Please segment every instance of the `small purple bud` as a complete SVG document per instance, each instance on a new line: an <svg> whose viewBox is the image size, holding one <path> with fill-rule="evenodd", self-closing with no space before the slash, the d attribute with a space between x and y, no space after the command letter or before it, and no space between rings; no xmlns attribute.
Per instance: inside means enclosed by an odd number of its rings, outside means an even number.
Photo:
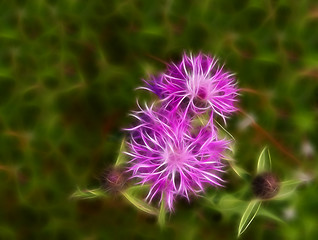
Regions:
<svg viewBox="0 0 318 240"><path fill-rule="evenodd" d="M269 199L277 195L278 191L279 191L280 183L277 177L277 176L270 172L266 172L256 176L252 182L252 189L253 193L257 198L264 199Z"/></svg>
<svg viewBox="0 0 318 240"><path fill-rule="evenodd" d="M101 177L101 183L102 187L104 190L113 194L119 192L124 189L128 178L123 170L119 168L112 167L110 168L105 169Z"/></svg>

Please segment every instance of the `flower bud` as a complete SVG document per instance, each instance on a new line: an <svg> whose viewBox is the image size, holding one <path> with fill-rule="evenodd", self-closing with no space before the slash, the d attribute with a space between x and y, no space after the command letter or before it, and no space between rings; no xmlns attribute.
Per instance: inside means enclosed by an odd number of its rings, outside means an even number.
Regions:
<svg viewBox="0 0 318 240"><path fill-rule="evenodd" d="M124 189L125 185L127 181L127 177L125 173L122 169L111 167L113 168L105 169L101 177L101 180L102 188L106 191L114 194Z"/></svg>
<svg viewBox="0 0 318 240"><path fill-rule="evenodd" d="M269 199L273 197L278 193L280 185L278 178L273 173L269 172L266 172L256 176L252 182L252 191L254 195L258 198L263 199Z"/></svg>

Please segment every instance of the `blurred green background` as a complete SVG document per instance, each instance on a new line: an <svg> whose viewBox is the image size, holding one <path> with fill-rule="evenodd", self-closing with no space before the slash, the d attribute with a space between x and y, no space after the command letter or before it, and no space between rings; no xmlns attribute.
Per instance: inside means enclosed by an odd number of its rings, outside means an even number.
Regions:
<svg viewBox="0 0 318 240"><path fill-rule="evenodd" d="M307 184L303 184L291 198L281 202L265 202L265 206L286 222L278 223L263 217L257 217L248 230L242 235L242 239L318 239L318 191L316 175L318 167L316 152L318 140L318 5L317 1L275 0L206 0L198 1L180 0L152 1L148 0L94 1L65 0L61 1L5 1L0 2L0 191L1 195L0 228L0 239L231 239L235 239L240 216L227 217L203 204L201 199L194 199L190 205L182 202L176 205L176 212L170 215L166 229L160 230L156 223L156 219L138 211L119 196L107 199L85 200L73 200L69 198L78 185L81 189L98 187L100 174L104 168L114 163L123 133L121 129L131 123L127 113L136 107L136 99L150 99L143 91L133 91L148 75L162 70L166 67L161 61L179 60L183 51L202 52L217 56L226 67L237 74L239 87L243 88L240 105L268 134L252 125L249 118L241 114L235 115L228 123L228 128L237 140L237 151L235 158L239 164L253 174L255 170L256 158L265 144L271 149L274 170L282 180L300 177L309 180ZM226 177L229 183L227 193L238 190L244 183L230 170ZM278 148L269 137L273 137L299 160L294 160Z"/></svg>

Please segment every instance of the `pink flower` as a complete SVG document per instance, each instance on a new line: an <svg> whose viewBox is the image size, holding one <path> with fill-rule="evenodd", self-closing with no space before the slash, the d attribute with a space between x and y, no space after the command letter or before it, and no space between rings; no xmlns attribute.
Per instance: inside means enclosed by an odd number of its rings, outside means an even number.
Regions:
<svg viewBox="0 0 318 240"><path fill-rule="evenodd" d="M152 107L146 107L146 110L141 110L132 114L138 121L137 125L127 130L130 132L130 137L127 143L128 147L126 154L130 156L129 166L128 171L131 172L132 177L140 180L139 184L150 184L150 190L146 198L150 203L157 195L160 199L160 202L164 201L169 210L173 210L173 204L177 196L184 197L188 199L190 194L196 195L204 191L205 187L209 185L215 186L221 186L224 181L219 174L223 172L224 165L221 160L226 149L228 149L229 141L217 139L216 128L210 125L201 127L196 129L192 127L190 118L185 118L181 113L168 111L164 108L160 108L156 110Z"/></svg>
<svg viewBox="0 0 318 240"><path fill-rule="evenodd" d="M162 100L164 104L167 108L174 109L183 108L186 113L191 112L196 114L200 114L209 111L212 119L214 113L215 113L222 117L224 121L229 115L237 110L235 103L237 100L238 91L235 78L233 74L224 70L223 66L219 66L216 59L200 53L196 56L184 54L180 63L172 63L167 66L167 71L159 76L157 77L152 77L151 81L147 82L148 86L144 88L156 93Z"/></svg>

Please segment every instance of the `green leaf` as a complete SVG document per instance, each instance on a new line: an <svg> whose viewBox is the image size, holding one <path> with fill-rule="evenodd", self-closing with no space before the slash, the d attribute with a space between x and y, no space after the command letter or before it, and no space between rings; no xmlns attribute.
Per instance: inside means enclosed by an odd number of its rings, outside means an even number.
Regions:
<svg viewBox="0 0 318 240"><path fill-rule="evenodd" d="M101 197L107 197L107 195L104 190L103 190L100 188L89 190L81 190L80 188L76 188L78 189L71 195L71 199L72 198L89 199Z"/></svg>
<svg viewBox="0 0 318 240"><path fill-rule="evenodd" d="M231 138L234 140L236 139L233 137L234 136L230 134L221 124L216 121L215 122L219 127L220 128L222 129L224 133L225 133Z"/></svg>
<svg viewBox="0 0 318 240"><path fill-rule="evenodd" d="M145 185L141 186L134 186L127 189L121 192L126 199L136 207L140 210L141 210L149 214L156 215L160 214L159 213L159 210L156 208L151 206L141 199L136 196L137 194L143 191L144 191L145 187L148 187Z"/></svg>
<svg viewBox="0 0 318 240"><path fill-rule="evenodd" d="M135 195L139 195L145 193L149 190L149 185L145 185L147 184L143 185L138 185L132 186L126 189L125 192L129 193L127 194Z"/></svg>
<svg viewBox="0 0 318 240"><path fill-rule="evenodd" d="M262 151L258 159L257 168L257 174L264 172L272 170L271 169L271 159L269 150L268 150L266 146Z"/></svg>
<svg viewBox="0 0 318 240"><path fill-rule="evenodd" d="M258 213L258 215L262 216L267 217L281 223L285 222L280 218L271 212L263 208L261 208Z"/></svg>
<svg viewBox="0 0 318 240"><path fill-rule="evenodd" d="M198 124L205 125L208 123L208 116L206 115L202 115L198 116L198 117L194 119L194 123L200 125Z"/></svg>
<svg viewBox="0 0 318 240"><path fill-rule="evenodd" d="M124 155L125 147L125 139L124 137L121 143L117 159L116 160L115 166L118 166L126 162L126 158L127 160L125 153Z"/></svg>
<svg viewBox="0 0 318 240"><path fill-rule="evenodd" d="M221 211L222 210L231 210L239 208L242 209L242 208L245 204L245 202L237 198L230 194L225 194L227 195L223 195L219 201L218 205Z"/></svg>
<svg viewBox="0 0 318 240"><path fill-rule="evenodd" d="M237 165L236 164L234 160L232 160L228 159L229 164L233 171L240 177L244 179L248 179L247 178L249 175L249 173L242 168Z"/></svg>
<svg viewBox="0 0 318 240"><path fill-rule="evenodd" d="M255 217L259 210L262 202L256 199L254 200L252 200L248 205L244 213L243 214L239 224L238 231L238 236L240 236L248 227Z"/></svg>
<svg viewBox="0 0 318 240"><path fill-rule="evenodd" d="M160 227L164 227L165 225L166 211L164 201L162 200L161 202L159 214L158 218L158 222L160 226Z"/></svg>
<svg viewBox="0 0 318 240"><path fill-rule="evenodd" d="M238 213L242 213L242 207L243 209L246 203L245 201L241 200L234 196L230 194L227 194L222 196L217 205L220 211L232 211Z"/></svg>
<svg viewBox="0 0 318 240"><path fill-rule="evenodd" d="M292 194L293 194L296 189L302 182L301 180L289 180L287 181L281 182L280 189L278 193L273 199L274 200L281 200L288 197Z"/></svg>
<svg viewBox="0 0 318 240"><path fill-rule="evenodd" d="M227 218L234 215L242 215L246 207L246 201L241 200L238 196L231 194L222 193L221 196L219 193L218 195L206 196L203 198L207 201L203 203L205 207L210 208L222 213L223 214L225 218Z"/></svg>

